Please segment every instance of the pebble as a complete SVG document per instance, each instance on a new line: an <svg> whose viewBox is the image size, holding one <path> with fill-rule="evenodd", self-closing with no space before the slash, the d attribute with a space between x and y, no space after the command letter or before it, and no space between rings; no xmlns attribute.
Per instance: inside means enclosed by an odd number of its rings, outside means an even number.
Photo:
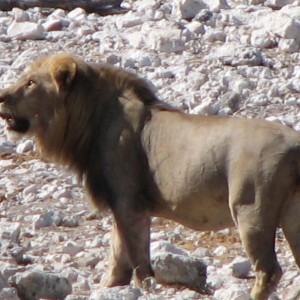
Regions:
<svg viewBox="0 0 300 300"><path fill-rule="evenodd" d="M59 299L63 299L72 292L72 288L70 282L65 278L58 275L43 272L35 271L28 271L21 274L17 274L11 277L10 281L12 286L15 287L21 299L27 299L38 300L41 298L45 298L51 300Z"/></svg>
<svg viewBox="0 0 300 300"><path fill-rule="evenodd" d="M232 269L232 276L238 278L246 278L251 270L251 264L249 260L244 258L240 258L235 258L231 265Z"/></svg>
<svg viewBox="0 0 300 300"><path fill-rule="evenodd" d="M153 256L152 260L152 264L154 271L156 280L163 283L170 284L181 284L196 290L203 292L206 282L206 265L199 259L184 255L180 255L168 252L161 252L158 254Z"/></svg>
<svg viewBox="0 0 300 300"><path fill-rule="evenodd" d="M8 27L7 31L8 37L13 38L20 40L34 40L43 39L44 37L44 31L42 26L38 24L31 22L14 22Z"/></svg>

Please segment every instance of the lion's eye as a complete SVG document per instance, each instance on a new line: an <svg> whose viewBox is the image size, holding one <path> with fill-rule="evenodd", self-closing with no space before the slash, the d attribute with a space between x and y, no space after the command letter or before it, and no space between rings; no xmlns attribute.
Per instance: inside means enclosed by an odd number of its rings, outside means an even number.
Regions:
<svg viewBox="0 0 300 300"><path fill-rule="evenodd" d="M35 82L33 80L29 80L27 83L27 87L31 87L35 85Z"/></svg>

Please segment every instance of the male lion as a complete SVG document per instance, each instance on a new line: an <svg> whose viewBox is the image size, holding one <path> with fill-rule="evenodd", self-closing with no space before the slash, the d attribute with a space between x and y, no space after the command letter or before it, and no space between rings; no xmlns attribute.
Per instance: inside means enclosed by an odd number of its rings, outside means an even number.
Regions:
<svg viewBox="0 0 300 300"><path fill-rule="evenodd" d="M300 165L300 136L290 128L266 121L208 116L187 115L162 103L145 81L132 74L105 64L91 65L68 54L60 54L39 60L12 86L0 92L0 114L7 122L8 130L35 136L43 152L57 161L69 166L85 179L87 189L93 201L99 208L105 206L112 211L115 221L112 238L109 270L105 286L129 285L134 270L137 283L154 274L151 268L149 248L150 216L157 216L174 220L196 230L216 230L236 225L239 231L242 242L256 272L256 282L251 294L256 300L266 299L275 288L282 274L274 249L276 227L282 227L298 265L300 265Z"/></svg>

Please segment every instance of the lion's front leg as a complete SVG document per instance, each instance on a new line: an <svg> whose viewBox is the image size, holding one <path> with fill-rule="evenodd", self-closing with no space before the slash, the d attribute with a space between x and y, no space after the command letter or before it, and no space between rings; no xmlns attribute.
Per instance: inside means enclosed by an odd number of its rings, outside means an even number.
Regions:
<svg viewBox="0 0 300 300"><path fill-rule="evenodd" d="M123 211L119 213L114 211L115 219L115 225L112 233L111 246L111 250L109 262L109 269L106 277L101 286L111 287L113 286L126 285L130 283L133 272L134 270L134 281L137 286L141 286L142 281L146 278L154 276L151 266L150 255L150 217L146 216L147 215Z"/></svg>
<svg viewBox="0 0 300 300"><path fill-rule="evenodd" d="M129 258L126 245L122 236L118 230L116 224L114 224L111 235L110 255L108 263L109 268L102 281L101 284L102 287L109 287L127 285L130 283L132 276L133 271L130 259Z"/></svg>

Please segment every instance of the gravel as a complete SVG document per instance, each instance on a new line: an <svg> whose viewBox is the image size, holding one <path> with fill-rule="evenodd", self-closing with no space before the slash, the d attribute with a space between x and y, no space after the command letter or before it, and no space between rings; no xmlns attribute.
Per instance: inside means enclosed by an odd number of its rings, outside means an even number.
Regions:
<svg viewBox="0 0 300 300"><path fill-rule="evenodd" d="M26 11L16 8L8 12L0 12L0 88L10 85L24 70L28 64L39 56L64 51L69 51L90 61L103 61L122 67L150 80L156 88L161 99L191 113L235 116L239 117L262 118L284 124L300 131L300 53L300 1L265 0L167 0L155 1L129 0L123 3L129 10L126 14L102 16L88 14L80 8L67 12L60 9L43 9L37 8ZM4 122L0 122L0 300L37 299L42 298L75 300L118 299L199 299L250 300L249 291L255 280L235 229L224 230L216 233L209 232L199 233L169 221L153 218L152 237L153 263L163 270L160 276L170 283L182 283L186 286L163 284L149 279L141 290L132 286L100 290L101 278L106 269L112 220L110 215L100 215L91 211L83 188L72 174L37 154L34 141L26 139L17 142L11 137L7 138L4 128ZM276 292L271 296L272 300L297 300L300 294L300 275L282 233L279 229L277 235L277 252L284 274ZM202 281L205 272L208 285L205 295L187 287L197 286L197 275ZM203 273L191 272L200 263Z"/></svg>

